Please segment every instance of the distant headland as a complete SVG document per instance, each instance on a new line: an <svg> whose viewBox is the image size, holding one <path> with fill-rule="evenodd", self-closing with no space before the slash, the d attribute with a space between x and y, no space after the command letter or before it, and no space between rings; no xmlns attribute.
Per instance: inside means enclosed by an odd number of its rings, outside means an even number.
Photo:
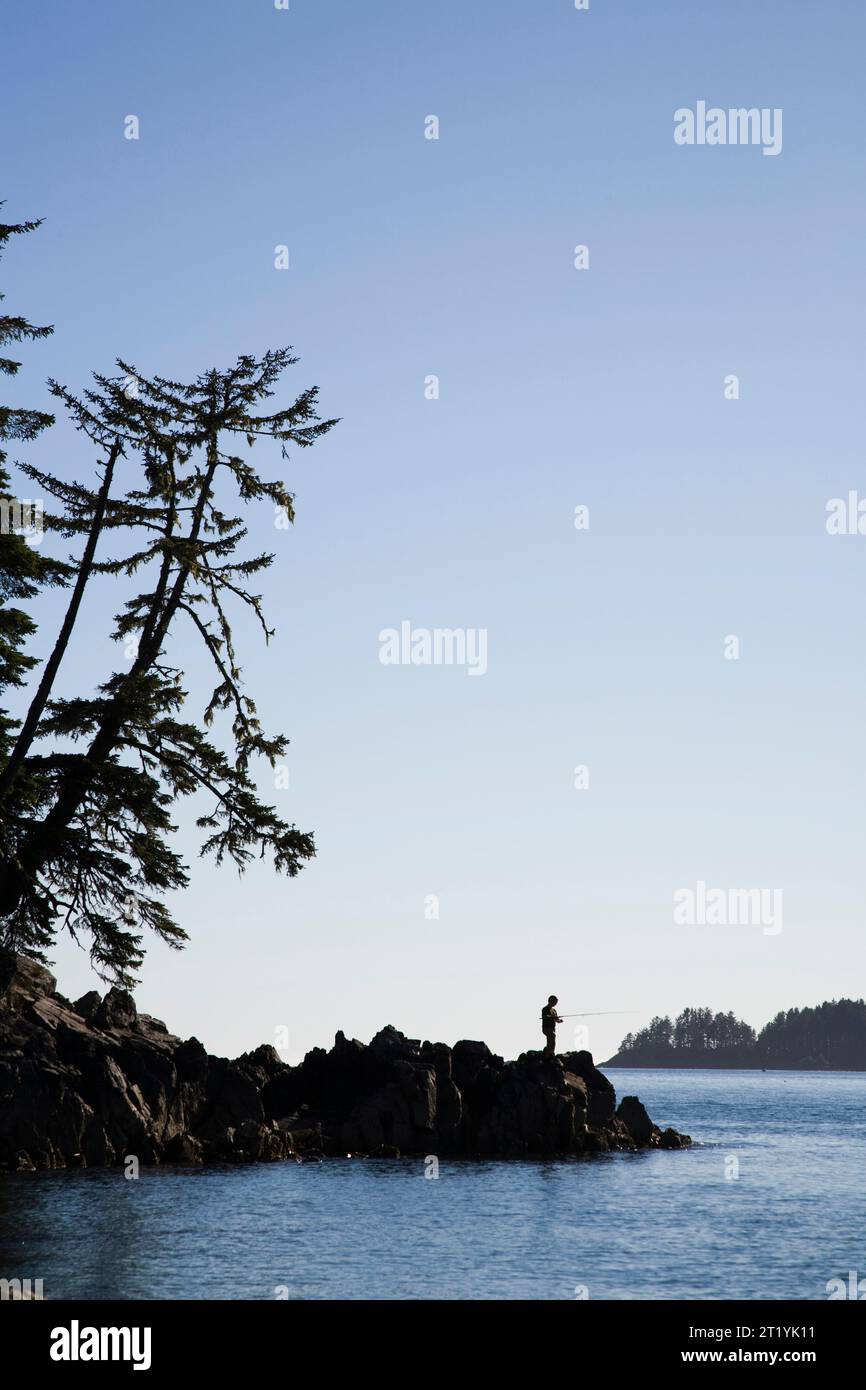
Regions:
<svg viewBox="0 0 866 1390"><path fill-rule="evenodd" d="M780 1012L758 1032L731 1013L714 1013L710 1008L687 1008L673 1021L668 1017L655 1017L646 1028L624 1038L617 1053L605 1065L610 1067L770 1069L866 1071L866 1001L841 999L810 1007Z"/></svg>

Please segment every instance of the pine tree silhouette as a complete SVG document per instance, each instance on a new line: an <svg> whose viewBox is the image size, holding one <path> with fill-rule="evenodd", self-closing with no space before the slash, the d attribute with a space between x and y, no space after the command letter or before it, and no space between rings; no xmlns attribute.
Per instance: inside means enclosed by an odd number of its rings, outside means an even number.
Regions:
<svg viewBox="0 0 866 1390"><path fill-rule="evenodd" d="M46 412L0 404L0 510L3 516L0 537L0 692L23 684L37 659L23 650L36 625L19 604L33 598L43 584L61 582L65 569L44 558L21 534L21 497L12 496L10 475L5 467L7 455L4 445L10 441L29 441L53 423L53 416ZM24 318L0 313L0 351L15 343L45 338L53 332L52 326L35 327ZM18 224L0 223L0 257L11 238L32 232L41 225L38 220ZM0 709L0 761L6 759L17 724L5 709ZM0 359L0 374L16 376L21 363L4 355Z"/></svg>
<svg viewBox="0 0 866 1390"><path fill-rule="evenodd" d="M228 611L232 605L250 611L268 641L272 634L250 581L273 562L271 553L238 554L247 533L243 510L264 499L294 520L293 498L281 481L268 482L235 450L263 438L309 447L337 422L318 419L316 388L308 388L283 410L256 412L295 358L287 347L257 358L244 354L229 371L209 370L190 384L140 375L130 364L118 359L119 376L94 376L94 386L79 397L53 381L50 390L103 455L99 488L65 480L27 464L24 471L59 505L47 523L62 535L86 537L66 618L18 736L0 771L0 806L4 851L0 871L0 929L5 947L40 956L61 928L88 942L92 962L105 978L129 985L143 960L143 926L177 948L187 936L166 908L163 895L188 883L188 869L170 845L173 809L179 799L201 793L209 803L195 821L204 834L200 853L244 867L255 857L270 856L277 871L293 876L315 852L313 836L285 822L258 797L249 767L260 756L273 766L288 746L285 736L265 733L243 681ZM73 635L84 586L102 576L143 583L116 616L113 636L125 645L130 660L92 693L69 699L51 696L53 680ZM215 673L215 683L200 724L182 721L184 672L169 641L183 625L194 634ZM229 714L232 752L226 753L209 735L216 715ZM115 491L119 474L135 474L135 485ZM110 557L100 553L107 540L118 548ZM192 660L184 645L183 668Z"/></svg>

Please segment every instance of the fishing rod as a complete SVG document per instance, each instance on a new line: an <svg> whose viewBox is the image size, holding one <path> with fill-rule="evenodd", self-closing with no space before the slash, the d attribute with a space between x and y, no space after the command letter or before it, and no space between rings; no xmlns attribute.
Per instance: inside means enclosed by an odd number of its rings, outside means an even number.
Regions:
<svg viewBox="0 0 866 1390"><path fill-rule="evenodd" d="M604 1011L585 1013L575 1013L559 1016L563 1019L577 1017L611 1016L639 1012L639 1010L621 1010L617 1011Z"/></svg>

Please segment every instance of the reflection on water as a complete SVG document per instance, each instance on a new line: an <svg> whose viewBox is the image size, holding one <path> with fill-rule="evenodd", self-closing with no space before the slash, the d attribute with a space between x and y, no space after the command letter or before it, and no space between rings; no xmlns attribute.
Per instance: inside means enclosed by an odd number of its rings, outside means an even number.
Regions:
<svg viewBox="0 0 866 1390"><path fill-rule="evenodd" d="M117 1169L0 1176L0 1277L43 1278L46 1298L364 1298L575 1299L585 1290L590 1298L826 1298L827 1280L866 1268L862 1191L866 1160L866 1076L798 1073L610 1071L619 1095L638 1092L658 1124L680 1127L698 1140L692 1152L602 1156L593 1160L475 1162L440 1160L439 1179L426 1180L424 1160L334 1160L318 1165L278 1164L247 1168L144 1169L136 1182Z"/></svg>

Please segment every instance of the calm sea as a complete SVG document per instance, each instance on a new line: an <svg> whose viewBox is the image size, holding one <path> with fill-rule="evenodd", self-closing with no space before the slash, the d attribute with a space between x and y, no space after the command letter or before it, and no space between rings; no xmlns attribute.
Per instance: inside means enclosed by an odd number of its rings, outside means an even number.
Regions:
<svg viewBox="0 0 866 1390"><path fill-rule="evenodd" d="M639 1093L655 1121L693 1134L693 1151L604 1156L590 1160L474 1162L442 1160L438 1179L426 1179L424 1160L288 1163L245 1168L144 1170L136 1182L113 1170L0 1176L0 1276L43 1279L46 1298L555 1299L593 1298L744 1299L825 1299L827 1281L855 1270L866 1279L866 1074L609 1070L619 1095Z"/></svg>

